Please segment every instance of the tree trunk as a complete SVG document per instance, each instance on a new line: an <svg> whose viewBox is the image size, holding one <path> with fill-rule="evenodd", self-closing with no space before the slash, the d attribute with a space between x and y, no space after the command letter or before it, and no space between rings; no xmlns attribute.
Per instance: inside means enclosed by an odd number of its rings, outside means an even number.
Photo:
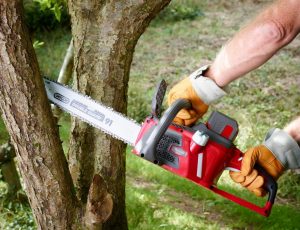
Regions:
<svg viewBox="0 0 300 230"><path fill-rule="evenodd" d="M22 2L18 0L0 1L0 107L4 121L15 149L19 168L25 184L25 189L39 229L102 229L127 229L127 224L125 210L125 145L109 137L81 122L74 120L72 127L72 135L69 156L71 176L59 137L56 119L52 115L34 51L26 27L23 22ZM114 108L118 111L125 113L127 104L127 88L130 66L136 42L151 20L170 0L133 1L69 0L69 8L71 12L75 59L74 68L76 89ZM81 203L76 197L72 177L75 182ZM102 225L108 218L108 222Z"/></svg>
<svg viewBox="0 0 300 230"><path fill-rule="evenodd" d="M70 229L76 217L76 201L72 181L60 141L56 122L52 115L40 73L36 57L26 27L23 22L22 2L15 0L9 1L0 1L0 67L1 71L0 82L0 107L2 112L2 116L14 146L18 160L18 165L26 187L26 191L38 226L41 229Z"/></svg>
<svg viewBox="0 0 300 230"><path fill-rule="evenodd" d="M143 0L129 1L117 0L113 1L97 0L69 0L68 5L70 10L74 43L74 87L81 92L122 113L126 113L129 72L134 50L137 40L157 13L171 1L169 0ZM73 119L71 130L72 137L70 141L69 158L69 165L72 177L78 192L78 197L82 202L86 202L89 188L94 174L97 173L104 179L113 198L113 213L110 219L104 224L104 229L127 229L127 224L125 210L125 144L112 138L76 119Z"/></svg>

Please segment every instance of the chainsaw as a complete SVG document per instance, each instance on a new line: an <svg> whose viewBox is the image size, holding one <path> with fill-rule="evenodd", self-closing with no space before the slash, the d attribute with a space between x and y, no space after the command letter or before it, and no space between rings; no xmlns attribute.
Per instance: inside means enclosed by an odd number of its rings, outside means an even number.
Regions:
<svg viewBox="0 0 300 230"><path fill-rule="evenodd" d="M263 208L244 199L223 190L218 187L218 180L224 170L240 171L243 154L233 143L238 133L238 125L235 120L217 111L212 112L206 123L200 123L192 127L181 126L171 122L181 109L187 109L191 108L190 101L183 99L179 99L172 104L161 117L162 105L167 86L164 80L159 83L152 101L152 109L151 114L141 125L129 118L100 103L61 84L46 78L44 79L47 95L49 100L63 110L112 136L125 142L133 147L132 152L136 155L173 173L189 180L225 198L230 200L263 216L269 216L277 193L277 182L261 167L255 164L255 167L264 178L264 187L268 193L268 197Z"/></svg>

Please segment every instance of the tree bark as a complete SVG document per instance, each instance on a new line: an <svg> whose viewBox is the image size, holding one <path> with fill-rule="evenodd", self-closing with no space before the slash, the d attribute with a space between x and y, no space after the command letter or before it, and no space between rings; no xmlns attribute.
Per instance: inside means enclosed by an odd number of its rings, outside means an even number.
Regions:
<svg viewBox="0 0 300 230"><path fill-rule="evenodd" d="M39 229L71 229L73 223L77 216L76 199L70 174L60 141L56 122L52 115L40 73L37 61L27 29L23 22L22 1L12 0L10 1L0 1L0 107L2 112L2 116L14 146L18 160L18 165L26 187L25 189Z"/></svg>
<svg viewBox="0 0 300 230"><path fill-rule="evenodd" d="M74 87L81 92L109 106L122 113L126 113L128 80L134 49L138 39L158 12L168 4L171 0L143 0L129 1L117 0L113 1L97 0L68 0L68 6L71 14L72 30L74 42ZM114 207L111 217L104 225L103 229L127 229L127 224L125 210L125 144L112 138L76 119L73 119L71 130L72 137L70 141L69 158L69 165L72 177L77 189L79 198L82 202L86 202L89 188L94 174L99 174L104 180L108 186L108 192L112 194Z"/></svg>

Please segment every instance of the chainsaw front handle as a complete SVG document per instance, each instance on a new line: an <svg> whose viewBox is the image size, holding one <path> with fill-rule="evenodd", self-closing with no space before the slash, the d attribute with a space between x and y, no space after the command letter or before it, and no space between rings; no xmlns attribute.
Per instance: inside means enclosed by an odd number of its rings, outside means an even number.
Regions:
<svg viewBox="0 0 300 230"><path fill-rule="evenodd" d="M191 104L188 100L184 99L178 99L169 107L161 118L158 122L153 131L150 132L150 136L146 136L140 141L136 147L140 153L140 156L156 164L160 164L160 163L156 156L156 148L158 144L176 116L178 112L182 109L187 109L191 108ZM140 150L139 148L140 145Z"/></svg>

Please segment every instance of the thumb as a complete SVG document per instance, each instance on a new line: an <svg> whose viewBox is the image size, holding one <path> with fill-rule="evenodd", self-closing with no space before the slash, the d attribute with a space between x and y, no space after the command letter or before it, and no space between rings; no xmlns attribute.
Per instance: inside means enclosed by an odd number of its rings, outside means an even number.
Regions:
<svg viewBox="0 0 300 230"><path fill-rule="evenodd" d="M175 117L173 121L175 123L179 125L185 125L184 120L178 117Z"/></svg>
<svg viewBox="0 0 300 230"><path fill-rule="evenodd" d="M185 109L181 109L176 116L177 117L182 118L180 119L186 120L191 119L193 117L191 113L190 114L189 110Z"/></svg>
<svg viewBox="0 0 300 230"><path fill-rule="evenodd" d="M247 176L251 173L255 164L259 157L259 151L258 147L253 147L255 148L250 148L250 149L245 152L247 153L245 153L242 161L241 170L242 175Z"/></svg>

